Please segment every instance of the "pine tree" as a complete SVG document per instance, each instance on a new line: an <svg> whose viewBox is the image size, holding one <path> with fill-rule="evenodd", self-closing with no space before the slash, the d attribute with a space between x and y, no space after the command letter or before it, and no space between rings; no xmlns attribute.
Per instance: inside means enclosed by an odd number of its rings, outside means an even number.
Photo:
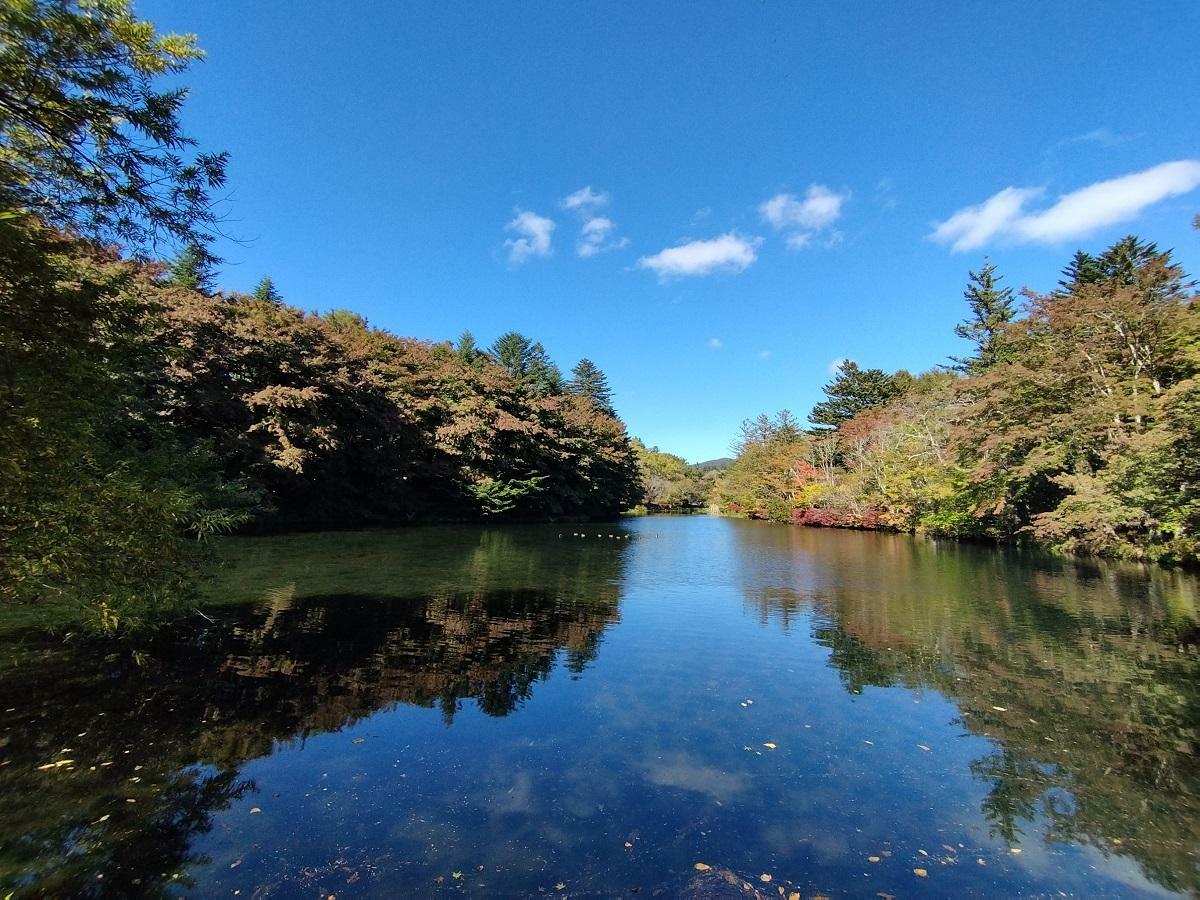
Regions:
<svg viewBox="0 0 1200 900"><path fill-rule="evenodd" d="M972 271L969 275L969 283L963 295L971 310L970 318L955 326L956 335L974 344L976 348L974 355L966 358L953 358L960 370L974 374L984 371L1002 358L1002 333L1005 326L1015 318L1016 311L1011 288L998 286L1003 276L996 275L996 266L986 259L983 267L979 272Z"/></svg>
<svg viewBox="0 0 1200 900"><path fill-rule="evenodd" d="M886 403L903 393L903 388L896 378L880 369L861 369L853 360L846 360L840 366L834 380L823 387L827 399L815 405L809 416L809 421L820 428L834 430L863 410Z"/></svg>
<svg viewBox="0 0 1200 900"><path fill-rule="evenodd" d="M1067 291L1079 284L1095 283L1103 279L1103 273L1099 261L1090 254L1082 250L1077 250L1070 264L1061 271L1064 277L1059 283L1060 287Z"/></svg>
<svg viewBox="0 0 1200 900"><path fill-rule="evenodd" d="M269 276L264 276L255 288L253 292L253 297L258 301L277 305L283 303L283 298L274 285L273 282Z"/></svg>
<svg viewBox="0 0 1200 900"><path fill-rule="evenodd" d="M563 380L560 370L550 359L542 344L533 342L519 332L507 332L494 342L490 351L497 361L520 384L529 392L538 396L546 396L563 392Z"/></svg>
<svg viewBox="0 0 1200 900"><path fill-rule="evenodd" d="M212 270L212 257L204 250L195 244L189 244L176 256L169 269L168 282L178 287L207 294L212 292L215 281L215 274Z"/></svg>
<svg viewBox="0 0 1200 900"><path fill-rule="evenodd" d="M481 357L482 353L478 348L471 330L464 330L457 343L455 350L455 354L464 365L471 366Z"/></svg>
<svg viewBox="0 0 1200 900"><path fill-rule="evenodd" d="M591 361L585 358L580 360L572 370L572 378L567 387L569 393L588 398L598 410L608 415L616 417L612 401L612 395L605 374Z"/></svg>

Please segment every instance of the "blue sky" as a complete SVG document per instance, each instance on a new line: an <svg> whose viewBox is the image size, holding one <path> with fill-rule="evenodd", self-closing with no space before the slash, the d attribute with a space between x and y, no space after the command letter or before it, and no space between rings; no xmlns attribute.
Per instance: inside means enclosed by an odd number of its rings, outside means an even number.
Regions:
<svg viewBox="0 0 1200 900"><path fill-rule="evenodd" d="M833 359L921 371L962 350L953 334L967 272L989 254L1014 287L1049 288L1075 248L1099 249L1130 230L1172 248L1190 272L1200 272L1200 236L1189 227L1200 206L1200 136L1194 111L1200 88L1194 62L1200 3L791 3L487 4L141 0L136 8L162 29L197 33L209 57L184 79L192 90L184 121L204 147L230 151L230 216L221 285L247 291L268 272L289 302L308 309L350 308L397 334L442 341L470 328L481 344L512 328L541 340L564 369L585 355L605 369L632 434L696 461L725 454L742 418L787 407L804 416L818 398Z"/></svg>

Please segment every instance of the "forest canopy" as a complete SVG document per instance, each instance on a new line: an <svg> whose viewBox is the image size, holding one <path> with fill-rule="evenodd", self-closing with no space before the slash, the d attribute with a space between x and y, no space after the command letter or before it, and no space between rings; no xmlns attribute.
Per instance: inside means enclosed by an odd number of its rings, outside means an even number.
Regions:
<svg viewBox="0 0 1200 900"><path fill-rule="evenodd" d="M971 274L964 296L970 313L955 331L973 346L971 355L917 376L843 364L809 417L815 428L800 428L788 412L745 422L734 465L717 483L713 498L726 513L811 525L919 530L945 536L1032 541L1057 550L1196 564L1200 557L1200 318L1193 284L1166 251L1130 235L1096 256L1080 250L1065 269L1061 283L1049 293L1023 292L1020 305L991 262Z"/></svg>

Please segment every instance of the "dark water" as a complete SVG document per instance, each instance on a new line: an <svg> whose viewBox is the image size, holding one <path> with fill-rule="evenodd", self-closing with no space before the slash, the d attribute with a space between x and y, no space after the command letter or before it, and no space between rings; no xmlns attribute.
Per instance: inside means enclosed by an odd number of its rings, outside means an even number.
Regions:
<svg viewBox="0 0 1200 900"><path fill-rule="evenodd" d="M791 896L1128 896L1200 893L1200 660L1196 579L1174 573L1047 559L907 538L791 528L702 517L640 519L559 538L560 527L448 528L228 541L210 615L134 648L96 642L44 647L31 640L7 646L0 676L0 896L400 897L458 893L485 896Z"/></svg>

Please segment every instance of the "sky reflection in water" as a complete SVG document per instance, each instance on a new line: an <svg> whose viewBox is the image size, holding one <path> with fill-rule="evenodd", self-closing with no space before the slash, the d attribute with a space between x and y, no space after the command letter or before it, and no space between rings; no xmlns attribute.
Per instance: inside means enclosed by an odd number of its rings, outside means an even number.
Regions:
<svg viewBox="0 0 1200 900"><path fill-rule="evenodd" d="M180 633L121 649L96 641L63 648L24 638L0 673L0 889L30 895L369 896L463 892L489 895L646 893L746 896L741 880L774 897L778 888L839 896L1077 893L1090 896L1200 892L1200 693L1196 579L1177 573L1059 560L902 537L801 529L703 517L659 517L606 526L450 528L230 540L221 548L226 565L213 589L213 625L196 615Z"/></svg>

